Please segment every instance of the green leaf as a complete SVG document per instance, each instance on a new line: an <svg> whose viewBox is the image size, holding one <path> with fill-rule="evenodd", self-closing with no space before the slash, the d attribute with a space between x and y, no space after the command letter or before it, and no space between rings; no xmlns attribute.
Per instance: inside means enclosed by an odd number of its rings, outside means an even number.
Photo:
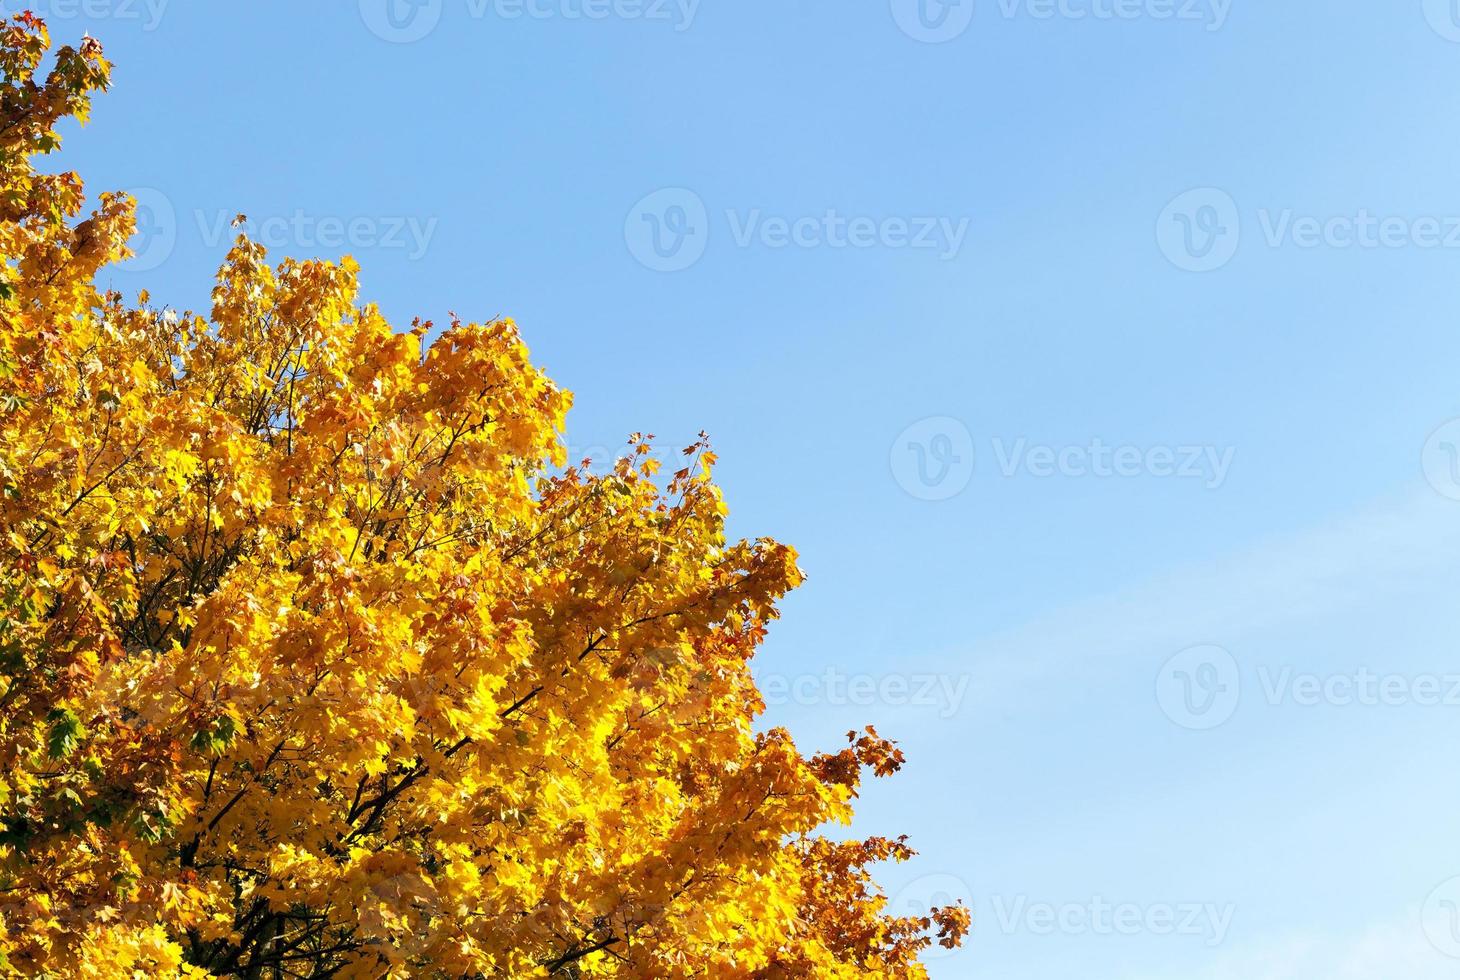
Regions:
<svg viewBox="0 0 1460 980"><path fill-rule="evenodd" d="M70 754L85 735L85 730L80 721L69 709L56 709L49 714L47 720L51 725L48 737L48 750L50 757L58 759Z"/></svg>

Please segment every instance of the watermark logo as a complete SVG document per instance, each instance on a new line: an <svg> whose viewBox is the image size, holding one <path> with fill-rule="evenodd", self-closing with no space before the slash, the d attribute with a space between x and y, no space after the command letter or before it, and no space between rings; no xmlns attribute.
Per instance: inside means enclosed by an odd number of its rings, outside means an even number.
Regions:
<svg viewBox="0 0 1460 980"><path fill-rule="evenodd" d="M1421 913L1423 930L1431 945L1440 953L1451 958L1460 959L1460 876L1444 882L1432 891L1425 902Z"/></svg>
<svg viewBox="0 0 1460 980"><path fill-rule="evenodd" d="M1424 15L1431 29L1438 35L1448 41L1460 43L1460 0L1422 0Z"/></svg>
<svg viewBox="0 0 1460 980"><path fill-rule="evenodd" d="M161 24L170 0L5 0L0 5L0 12L11 15L27 10L44 20L56 22L82 19L92 21L134 22L145 32L155 31Z"/></svg>
<svg viewBox="0 0 1460 980"><path fill-rule="evenodd" d="M136 229L129 245L135 255L122 266L127 272L146 272L160 267L172 254L176 246L179 231L176 211L169 197L157 188L141 187L128 191L135 201L135 215Z"/></svg>
<svg viewBox="0 0 1460 980"><path fill-rule="evenodd" d="M1288 248L1308 251L1320 249L1369 251L1406 249L1443 250L1460 249L1460 215L1386 215L1362 208L1335 214L1303 214L1292 208L1260 208L1254 213L1263 246L1274 250ZM1236 253L1244 223L1233 197L1218 188L1200 188L1183 193L1169 203L1157 219L1156 238L1161 251L1176 267L1193 272L1208 272L1224 267Z"/></svg>
<svg viewBox="0 0 1460 980"><path fill-rule="evenodd" d="M1216 728L1230 719L1236 711L1241 695L1241 678L1237 662L1230 652L1217 645L1200 645L1183 650L1166 661L1158 676L1156 688L1157 703L1170 720L1184 728L1201 731Z"/></svg>
<svg viewBox="0 0 1460 980"><path fill-rule="evenodd" d="M1354 671L1323 674L1295 671L1290 665L1275 670L1263 664L1257 671L1262 691L1267 704L1273 706L1289 703L1302 707L1326 706L1335 707L1363 706L1404 707L1460 707L1460 674L1421 674L1377 673L1363 666Z"/></svg>
<svg viewBox="0 0 1460 980"><path fill-rule="evenodd" d="M700 0L464 0L465 14L474 22L489 19L509 22L522 20L547 21L597 21L616 20L672 23L677 32L687 31L693 26ZM409 43L421 40L435 30L442 19L444 0L359 0L361 19L376 37L394 43Z"/></svg>
<svg viewBox="0 0 1460 980"><path fill-rule="evenodd" d="M918 421L904 429L893 442L890 459L891 470L896 481L908 494L920 500L941 501L955 497L966 488L974 473L975 455L972 434L960 420L944 416L935 416Z"/></svg>
<svg viewBox="0 0 1460 980"><path fill-rule="evenodd" d="M1232 0L996 0L997 13L1005 21L1020 19L1106 22L1165 21L1200 24L1208 33L1222 29L1230 15ZM904 34L916 41L932 44L943 43L959 37L969 29L975 14L975 0L891 0L892 17Z"/></svg>
<svg viewBox="0 0 1460 980"><path fill-rule="evenodd" d="M1207 187L1190 190L1171 200L1160 214L1156 226L1156 238L1160 250L1173 265L1188 272L1209 272L1225 266L1235 255L1240 242L1241 220L1236 202L1228 193L1216 188Z"/></svg>
<svg viewBox="0 0 1460 980"><path fill-rule="evenodd" d="M828 248L937 250L939 259L946 261L957 257L972 222L966 217L956 219L933 216L895 216L880 218L841 215L835 208L816 215L784 216L766 215L758 208L742 210L729 209L725 213L736 247L745 248L758 244L771 250L792 247L804 249Z"/></svg>
<svg viewBox="0 0 1460 980"><path fill-rule="evenodd" d="M997 0L1000 12L1005 19L1014 19L1022 16L1040 20L1134 21L1138 20L1175 21L1201 24L1208 33L1220 30L1227 23L1233 0Z"/></svg>
<svg viewBox="0 0 1460 980"><path fill-rule="evenodd" d="M420 40L432 32L441 20L444 0L359 0L359 8L362 19L371 32L383 40L393 43L410 43Z"/></svg>
<svg viewBox="0 0 1460 980"><path fill-rule="evenodd" d="M202 243L209 249L219 247L235 233L242 233L271 250L306 249L333 255L355 250L403 251L411 262L423 258L437 229L438 218L409 215L358 215L354 216L320 215L297 209L292 214L267 216L261 219L244 218L240 221L222 211L195 210L194 217Z"/></svg>
<svg viewBox="0 0 1460 980"><path fill-rule="evenodd" d="M135 255L118 267L125 272L146 272L162 266L174 253L184 233L194 234L206 249L222 248L240 233L274 251L315 250L328 257L363 250L402 251L412 262L425 256L438 224L436 217L370 215L344 216L315 214L299 209L289 214L250 219L224 210L193 209L189 220L180 216L169 196L157 188L143 187L128 191L135 201L136 229L129 245Z"/></svg>
<svg viewBox="0 0 1460 980"><path fill-rule="evenodd" d="M950 41L965 33L972 23L975 11L975 0L890 0L892 16L904 34L916 41L932 44Z"/></svg>
<svg viewBox="0 0 1460 980"><path fill-rule="evenodd" d="M1460 418L1445 423L1431 434L1425 444L1422 454L1422 466L1425 479L1436 492L1452 500L1460 501Z"/></svg>
<svg viewBox="0 0 1460 980"><path fill-rule="evenodd" d="M1144 935L1198 938L1209 948L1221 945L1225 940L1236 912L1235 905L1204 902L1111 902L1098 895L1087 901L1055 903L1029 901L1026 896L994 896L992 903L996 926L1005 936L1026 933L1037 936L1067 935L1130 936Z"/></svg>
<svg viewBox="0 0 1460 980"><path fill-rule="evenodd" d="M1210 948L1221 945L1227 938L1237 910L1233 903L1188 901L1116 902L1097 894L1087 899L1057 902L1031 900L1029 895L990 895L984 903L977 902L967 882L952 874L932 874L913 879L890 898L886 913L893 916L927 917L932 909L961 903L973 911L974 932L996 932L1003 935L1132 937L1143 935L1197 939ZM925 958L950 956L957 952L933 946L922 953Z"/></svg>
<svg viewBox="0 0 1460 980"><path fill-rule="evenodd" d="M964 880L952 874L930 874L915 879L909 882L890 898L886 911L890 916L927 918L933 909L960 904L973 908L974 902L970 888ZM920 953L920 958L925 961L953 956L958 951L933 943Z"/></svg>
<svg viewBox="0 0 1460 980"><path fill-rule="evenodd" d="M1377 215L1362 207L1354 213L1322 216L1301 215L1288 208L1275 211L1264 208L1259 210L1258 217L1266 246L1273 249L1290 246L1305 250L1325 248L1338 250L1355 249L1365 250L1414 248L1430 250L1460 248L1460 216L1427 216L1415 217Z"/></svg>
<svg viewBox="0 0 1460 980"><path fill-rule="evenodd" d="M1195 481L1208 491L1222 488L1235 461L1236 447L1205 444L1156 445L1112 444L1096 436L1087 442L1056 445L1035 443L1026 438L1007 439L997 436L990 438L986 457L961 421L943 416L917 422L901 433L892 445L892 469L897 482L915 498L934 500L946 499L962 491L975 473L974 457L992 459L997 475L1004 479L1031 478L1039 479L1060 478L1129 479L1144 477Z"/></svg>
<svg viewBox="0 0 1460 980"><path fill-rule="evenodd" d="M1266 707L1292 706L1302 708L1460 708L1460 673L1412 673L1380 672L1361 666L1356 669L1320 673L1264 664L1256 667L1256 689ZM1237 662L1229 652L1219 646L1204 645L1181 651L1165 663L1157 678L1157 702L1170 720L1190 730L1207 730L1225 723L1235 712L1245 692Z"/></svg>
<svg viewBox="0 0 1460 980"><path fill-rule="evenodd" d="M1086 444L1069 444L1058 446L1032 444L1025 438L1008 441L996 436L991 441L994 458L1001 476L1011 478L1022 475L1038 478L1066 477L1123 478L1150 477L1201 480L1205 489L1216 490L1224 484L1235 457L1236 447L1192 444L1141 446L1128 444L1112 445L1097 437Z"/></svg>
<svg viewBox="0 0 1460 980"><path fill-rule="evenodd" d="M567 466L581 469L587 472L600 474L612 471L619 460L633 458L633 452L622 443L611 446L607 444L579 444L570 441L565 448Z"/></svg>
<svg viewBox="0 0 1460 980"><path fill-rule="evenodd" d="M694 192L685 188L665 188L647 195L634 205L625 220L624 235L630 253L639 263L652 270L662 272L680 271L694 265L703 255L708 244L709 216L703 200Z"/></svg>
<svg viewBox="0 0 1460 980"><path fill-rule="evenodd" d="M767 674L757 679L762 698L769 708L793 704L800 706L867 707L881 705L890 707L926 709L941 719L952 718L961 710L971 678L967 675L953 675L933 673L897 673L878 676L869 674L846 674L833 666L818 674Z"/></svg>
<svg viewBox="0 0 1460 980"><path fill-rule="evenodd" d="M489 17L510 21L526 18L534 20L597 21L610 20L664 22L673 24L676 32L688 31L693 25L701 0L467 0L468 13L474 20Z"/></svg>
<svg viewBox="0 0 1460 980"><path fill-rule="evenodd" d="M970 226L971 220L932 216L893 216L876 218L865 215L845 215L831 207L822 213L791 216L768 214L760 208L730 208L722 211L729 240L735 248L798 249L867 249L876 248L937 251L939 259L947 261L958 256ZM645 267L662 272L679 271L692 265L703 256L710 234L712 215L699 195L684 187L658 189L635 204L625 220L624 234L630 253Z"/></svg>

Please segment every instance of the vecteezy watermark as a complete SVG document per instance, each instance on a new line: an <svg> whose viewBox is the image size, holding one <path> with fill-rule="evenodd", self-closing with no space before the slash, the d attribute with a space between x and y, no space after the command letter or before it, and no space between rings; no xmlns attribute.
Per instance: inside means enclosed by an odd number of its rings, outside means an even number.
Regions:
<svg viewBox="0 0 1460 980"><path fill-rule="evenodd" d="M1172 21L1201 24L1206 31L1218 31L1226 24L1233 0L997 0L992 5L1003 19L1098 21ZM941 43L953 40L967 31L974 20L975 0L891 0L892 15L899 28L912 39L926 43Z"/></svg>
<svg viewBox="0 0 1460 980"><path fill-rule="evenodd" d="M634 205L625 219L624 236L629 252L643 265L653 271L672 272L688 268L703 256L708 242L709 222L707 209L699 195L685 188L665 188L647 195Z"/></svg>
<svg viewBox="0 0 1460 980"><path fill-rule="evenodd" d="M868 707L878 705L927 709L941 719L951 718L961 710L970 680L970 676L932 673L847 674L832 666L819 674L766 674L756 681L767 706L774 707L792 704L803 706L845 706Z"/></svg>
<svg viewBox="0 0 1460 980"><path fill-rule="evenodd" d="M1334 707L1363 706L1404 707L1460 707L1460 673L1444 674L1422 673L1412 675L1397 673L1376 673L1363 666L1351 672L1316 673L1295 671L1292 667L1275 668L1264 665L1256 669L1265 701L1272 706L1288 703L1305 707L1325 705Z"/></svg>
<svg viewBox="0 0 1460 980"><path fill-rule="evenodd" d="M1431 249L1460 249L1460 216L1424 216L1416 217L1376 215L1361 207L1353 213L1328 216L1298 215L1291 209L1272 210L1264 208L1257 211L1266 246L1276 249L1289 245L1302 249L1397 249L1408 248Z"/></svg>
<svg viewBox="0 0 1460 980"><path fill-rule="evenodd" d="M911 39L925 43L941 43L953 40L964 33L972 23L975 11L975 0L890 0L891 13L898 27Z"/></svg>
<svg viewBox="0 0 1460 980"><path fill-rule="evenodd" d="M1235 200L1224 191L1209 187L1190 190L1171 200L1157 217L1156 240L1163 254L1177 267L1190 272L1208 272L1226 265L1235 254L1240 240L1241 220Z"/></svg>
<svg viewBox="0 0 1460 980"><path fill-rule="evenodd" d="M215 248L227 241L232 233L241 232L270 249L295 248L323 250L330 253L353 249L405 250L407 258L414 261L425 255L438 224L438 218L402 215L360 215L348 217L314 214L298 208L289 215L277 215L255 220L244 218L242 222L222 211L195 211L194 216L202 242L208 248Z"/></svg>
<svg viewBox="0 0 1460 980"><path fill-rule="evenodd" d="M453 9L462 7L472 20L600 21L613 20L669 23L677 32L691 29L701 0L451 0ZM421 40L433 32L442 20L447 0L359 0L360 17L375 36L393 43L408 43Z"/></svg>
<svg viewBox="0 0 1460 980"><path fill-rule="evenodd" d="M961 904L972 909L976 905L971 890L966 882L958 876L949 874L928 874L910 881L889 898L886 911L891 916L927 918L933 909ZM922 951L920 957L925 961L953 956L957 951L934 943Z"/></svg>
<svg viewBox="0 0 1460 980"><path fill-rule="evenodd" d="M1109 444L1097 436L1087 443L1054 445L1033 443L1026 438L1007 439L997 436L990 438L987 457L992 459L999 477L1125 479L1143 477L1200 481L1205 489L1216 490L1225 484L1235 457L1235 447L1200 444L1160 445ZM926 500L946 500L966 489L976 470L975 459L982 454L975 446L973 436L961 421L944 415L917 421L902 431L892 443L891 466L895 481L912 496Z"/></svg>
<svg viewBox="0 0 1460 980"><path fill-rule="evenodd" d="M970 224L970 219L933 216L895 216L876 218L865 216L845 216L830 208L821 214L789 217L763 214L760 208L739 211L732 209L724 211L735 243L741 249L756 244L773 249L792 247L810 249L822 247L868 249L872 248L937 250L939 259L950 260L958 256Z"/></svg>
<svg viewBox="0 0 1460 980"><path fill-rule="evenodd" d="M127 22L137 23L144 32L152 32L160 26L170 0L5 0L0 5L0 11L8 16L27 10L46 21L57 22L77 20Z"/></svg>
<svg viewBox="0 0 1460 980"><path fill-rule="evenodd" d="M1172 21L1199 24L1208 32L1219 31L1227 23L1233 0L997 0L998 8L1003 19L1029 18L1043 20L1135 21L1139 20Z"/></svg>
<svg viewBox="0 0 1460 980"><path fill-rule="evenodd" d="M895 480L908 494L920 500L935 501L947 500L961 493L971 480L975 467L975 453L972 436L966 425L957 419L945 416L936 416L917 421L905 428L893 441L890 457L891 470Z"/></svg>
<svg viewBox="0 0 1460 980"><path fill-rule="evenodd" d="M439 223L436 217L375 215L342 216L315 214L300 209L288 214L248 220L225 210L194 209L189 223L182 220L169 196L156 188L142 187L127 191L135 200L136 230L129 244L135 255L120 267L125 272L144 272L158 268L172 256L184 232L196 232L197 240L208 249L222 248L239 232L273 250L318 250L330 258L348 252L367 250L402 251L412 262L425 256Z"/></svg>
<svg viewBox="0 0 1460 980"><path fill-rule="evenodd" d="M974 932L993 930L1007 936L1022 934L1038 936L1172 936L1199 939L1209 948L1223 944L1237 913L1234 903L1181 901L1171 902L1111 901L1100 895L1073 901L1033 901L1029 896L996 894L977 900L964 878L949 874L929 874L910 881L889 899L887 913L894 916L925 917L935 908L961 903L973 911ZM923 952L924 958L952 955L955 951L934 947Z"/></svg>
<svg viewBox="0 0 1460 980"><path fill-rule="evenodd" d="M1460 877L1455 877L1437 886L1426 899L1421 912L1422 928L1430 944L1442 955L1460 960Z"/></svg>
<svg viewBox="0 0 1460 980"><path fill-rule="evenodd" d="M1357 669L1321 672L1301 671L1291 666L1259 665L1255 669L1256 686L1245 684L1238 663L1231 653L1220 646L1204 645L1183 650L1169 659L1157 676L1157 702L1170 720L1191 730L1207 730L1225 723L1236 712L1244 690L1257 690L1266 706L1327 707L1337 708L1372 707L1460 708L1460 673L1415 673L1379 672L1360 665Z"/></svg>
<svg viewBox="0 0 1460 980"><path fill-rule="evenodd" d="M1064 935L1129 936L1146 935L1200 938L1207 947L1215 947L1224 942L1236 911L1235 905L1206 902L1111 902L1098 895L1086 901L1055 903L1029 901L1026 896L994 896L991 901L997 928L1007 936L1023 932L1038 936Z"/></svg>
<svg viewBox="0 0 1460 980"><path fill-rule="evenodd" d="M1422 6L1425 17L1432 30L1441 37L1449 41L1460 43L1460 5L1454 0L1422 0Z"/></svg>
<svg viewBox="0 0 1460 980"><path fill-rule="evenodd" d="M1442 424L1427 439L1422 454L1422 468L1426 480L1436 492L1452 500L1460 501L1460 418Z"/></svg>
<svg viewBox="0 0 1460 980"><path fill-rule="evenodd" d="M567 466L574 467L590 473L602 473L612 470L619 460L633 458L633 451L623 443L613 446L602 444L588 444L580 445L570 441L565 447Z"/></svg>
<svg viewBox="0 0 1460 980"><path fill-rule="evenodd" d="M845 215L833 208L814 214L792 215L767 214L760 208L728 208L722 211L731 242L737 248L795 249L885 249L934 251L942 261L957 258L969 230L970 219L933 216L891 216ZM648 194L632 207L625 221L624 234L630 254L647 268L662 272L677 271L693 265L704 255L711 229L710 211L698 194L685 188L666 188Z"/></svg>
<svg viewBox="0 0 1460 980"><path fill-rule="evenodd" d="M134 256L121 267L130 272L145 272L158 268L172 253L177 243L178 225L176 211L169 197L157 188L139 187L128 191L135 201L135 232L129 244Z"/></svg>
<svg viewBox="0 0 1460 980"><path fill-rule="evenodd" d="M1030 444L1027 439L1021 438L1008 442L998 436L991 440L994 458L1001 476L1008 478L1023 475L1039 478L1064 477L1131 478L1143 476L1201 480L1206 489L1218 489L1224 484L1235 456L1235 447L1204 445L1153 446L1109 445L1097 437L1087 444L1055 446Z"/></svg>
<svg viewBox="0 0 1460 980"><path fill-rule="evenodd" d="M1156 687L1157 702L1170 720L1183 727L1194 730L1206 730L1218 727L1230 719L1237 709L1241 694L1241 680L1237 662L1230 652L1217 645L1199 645L1179 652L1166 661L1158 675Z"/></svg>
<svg viewBox="0 0 1460 980"><path fill-rule="evenodd" d="M1301 250L1460 249L1460 215L1402 216L1377 214L1364 207L1349 213L1319 215L1301 214L1291 208L1261 208L1256 210L1256 223L1265 246L1270 249L1293 248ZM1236 253L1241 240L1243 222L1236 201L1223 190L1207 187L1184 192L1168 203L1157 219L1156 238L1160 250L1173 265L1190 272L1209 272L1227 265Z"/></svg>
<svg viewBox="0 0 1460 980"><path fill-rule="evenodd" d="M408 43L420 40L434 31L442 17L444 0L359 0L359 8L363 23L379 38L394 43Z"/></svg>

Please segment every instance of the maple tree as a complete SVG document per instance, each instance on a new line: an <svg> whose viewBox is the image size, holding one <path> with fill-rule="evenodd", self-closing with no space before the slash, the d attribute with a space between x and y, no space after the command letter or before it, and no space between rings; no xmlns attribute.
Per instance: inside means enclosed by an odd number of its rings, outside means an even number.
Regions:
<svg viewBox="0 0 1460 980"><path fill-rule="evenodd" d="M747 667L783 595L801 580L793 550L772 541L728 542L708 444L690 446L683 469L665 476L646 436L609 473L568 466L559 438L570 397L536 370L511 321L394 331L374 306L357 303L355 264L286 260L271 266L262 247L240 236L220 270L208 315L178 314L95 287L98 270L127 256L135 202L103 193L88 213L77 175L38 173L33 161L56 147L59 121L86 117L91 95L108 85L108 66L95 40L51 51L44 22L27 14L2 22L0 322L0 974L49 977L926 976L917 957L931 942L958 945L970 924L964 906L893 916L868 868L912 854L902 839L832 840L818 828L848 821L862 774L895 772L903 755L869 727L838 752L804 757L784 730L756 731L763 704Z"/></svg>

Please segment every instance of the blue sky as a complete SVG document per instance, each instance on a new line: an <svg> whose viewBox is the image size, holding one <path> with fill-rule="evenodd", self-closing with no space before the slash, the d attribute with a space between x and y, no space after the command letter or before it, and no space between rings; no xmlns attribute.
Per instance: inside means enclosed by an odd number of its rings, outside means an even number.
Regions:
<svg viewBox="0 0 1460 980"><path fill-rule="evenodd" d="M976 906L976 933L966 950L930 961L934 977L1351 980L1453 976L1460 863L1453 748L1460 726L1453 597L1460 580L1460 426L1460 276L1460 13L1450 1L878 0L857 6L823 0L357 0L218 4L172 0L52 0L35 4L60 40L95 34L116 63L115 86L64 153L93 188L134 189L150 212L142 257L112 285L201 309L238 211L277 253L357 257L366 293L394 319L515 316L542 366L578 396L568 435L575 452L606 457L634 430L679 446L703 428L713 434L736 534L774 536L800 547L810 582L788 601L759 673L803 747L835 747L845 730L872 721L907 749L908 769L864 794L859 831L910 834L922 856L884 876L900 910L958 895Z"/></svg>

